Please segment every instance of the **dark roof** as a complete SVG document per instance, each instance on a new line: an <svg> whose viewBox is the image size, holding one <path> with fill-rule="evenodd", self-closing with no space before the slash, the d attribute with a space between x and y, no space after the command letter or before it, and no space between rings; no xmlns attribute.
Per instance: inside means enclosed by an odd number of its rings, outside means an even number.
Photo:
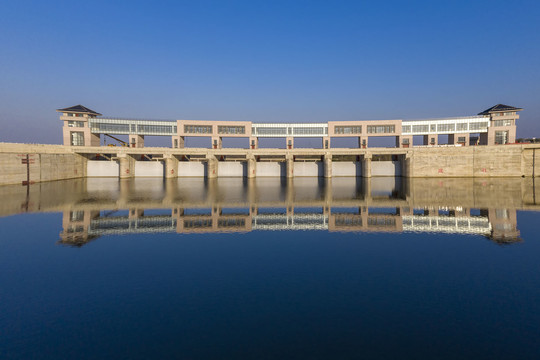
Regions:
<svg viewBox="0 0 540 360"><path fill-rule="evenodd" d="M74 106L66 108L61 109L57 109L56 111L61 112L70 112L81 113L85 113L93 115L102 115L86 107L79 104L79 105Z"/></svg>
<svg viewBox="0 0 540 360"><path fill-rule="evenodd" d="M489 114L494 112L511 111L519 111L523 110L522 108L518 108L502 104L498 104L494 106L489 108L478 114L479 115L489 115Z"/></svg>

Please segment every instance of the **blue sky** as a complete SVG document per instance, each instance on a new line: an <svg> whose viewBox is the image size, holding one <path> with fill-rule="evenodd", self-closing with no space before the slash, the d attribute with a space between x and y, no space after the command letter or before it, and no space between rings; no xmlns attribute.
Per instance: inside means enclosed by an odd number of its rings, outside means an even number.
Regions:
<svg viewBox="0 0 540 360"><path fill-rule="evenodd" d="M175 1L7 1L0 2L0 141L61 143L61 125L55 109L80 103L106 115L162 119L198 119L319 122L331 120L410 119L475 114L499 102L524 108L518 127L518 136L540 136L540 1Z"/></svg>

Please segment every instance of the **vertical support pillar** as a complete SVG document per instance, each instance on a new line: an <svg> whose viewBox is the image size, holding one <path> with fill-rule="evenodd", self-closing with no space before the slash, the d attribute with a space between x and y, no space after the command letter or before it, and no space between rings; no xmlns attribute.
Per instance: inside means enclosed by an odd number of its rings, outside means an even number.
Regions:
<svg viewBox="0 0 540 360"><path fill-rule="evenodd" d="M294 137L286 137L286 149L294 149Z"/></svg>
<svg viewBox="0 0 540 360"><path fill-rule="evenodd" d="M331 213L331 205L333 201L332 180L331 178L326 178L325 181L324 195L325 203L323 210L323 214L324 214L329 217L330 217Z"/></svg>
<svg viewBox="0 0 540 360"><path fill-rule="evenodd" d="M178 177L178 159L173 155L170 154L165 156L165 178L174 178Z"/></svg>
<svg viewBox="0 0 540 360"><path fill-rule="evenodd" d="M207 165L207 178L209 179L213 179L218 177L218 162L217 158L213 155L207 155L207 160L208 158Z"/></svg>
<svg viewBox="0 0 540 360"><path fill-rule="evenodd" d="M402 161L402 176L405 177L409 178L413 177L413 160L412 153L407 152L404 156L404 157Z"/></svg>
<svg viewBox="0 0 540 360"><path fill-rule="evenodd" d="M324 155L324 177L327 178L331 178L332 176L332 156L331 154L328 154Z"/></svg>
<svg viewBox="0 0 540 360"><path fill-rule="evenodd" d="M359 148L364 149L368 147L368 138L367 136L363 137L359 136L358 139L358 144Z"/></svg>
<svg viewBox="0 0 540 360"><path fill-rule="evenodd" d="M364 196L365 208L362 209L362 213L363 215L367 215L368 211L368 207L371 206L372 202L372 189L371 178L365 178L363 179L362 180L362 185ZM367 221L367 217L366 219L362 219ZM367 222L363 223L367 225Z"/></svg>
<svg viewBox="0 0 540 360"><path fill-rule="evenodd" d="M252 156L247 159L247 177L248 179L253 178L255 178L256 174L256 159Z"/></svg>
<svg viewBox="0 0 540 360"><path fill-rule="evenodd" d="M211 148L214 149L222 149L222 137L212 137L212 144Z"/></svg>
<svg viewBox="0 0 540 360"><path fill-rule="evenodd" d="M144 146L144 136L140 135L133 134L129 134L129 147L138 148L143 148Z"/></svg>
<svg viewBox="0 0 540 360"><path fill-rule="evenodd" d="M172 139L172 148L184 148L185 141L185 137L183 136L173 136Z"/></svg>
<svg viewBox="0 0 540 360"><path fill-rule="evenodd" d="M120 179L135 177L135 168L134 159L130 156L126 154L120 154L118 155L119 167L119 175Z"/></svg>
<svg viewBox="0 0 540 360"><path fill-rule="evenodd" d="M438 145L438 135L436 134L431 134L427 135L424 135L423 145L429 145L433 146Z"/></svg>
<svg viewBox="0 0 540 360"><path fill-rule="evenodd" d="M293 178L294 176L294 159L290 154L286 159L286 177L289 178Z"/></svg>
<svg viewBox="0 0 540 360"><path fill-rule="evenodd" d="M413 146L413 137L411 136L406 136L400 135L402 136L396 136L396 147L401 148L409 148Z"/></svg>
<svg viewBox="0 0 540 360"><path fill-rule="evenodd" d="M250 149L258 149L259 145L258 147L259 140L258 137L250 137L249 141L250 143Z"/></svg>
<svg viewBox="0 0 540 360"><path fill-rule="evenodd" d="M371 178L372 174L371 167L372 155L373 154L365 152L362 164L362 176L367 178Z"/></svg>
<svg viewBox="0 0 540 360"><path fill-rule="evenodd" d="M325 149L329 149L331 148L331 144L330 137L328 136L322 138L322 148Z"/></svg>

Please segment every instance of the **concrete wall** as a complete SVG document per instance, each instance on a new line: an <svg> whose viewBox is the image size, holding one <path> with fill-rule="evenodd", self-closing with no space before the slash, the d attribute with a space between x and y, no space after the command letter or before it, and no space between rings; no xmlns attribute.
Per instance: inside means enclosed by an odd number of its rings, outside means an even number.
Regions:
<svg viewBox="0 0 540 360"><path fill-rule="evenodd" d="M401 170L404 177L477 177L481 178L500 177L540 176L540 146L532 144L523 145L475 146L456 147L452 146L430 147L421 147L406 149L390 149L382 148L374 150L350 149L328 150L307 149L297 150L270 149L258 150L228 149L231 154L238 155L251 154L255 156L262 154L285 158L292 155L342 155L367 156L372 154L391 155L397 154L402 158L400 166L394 168L394 172L383 163L371 161L372 175L399 175ZM19 184L27 179L27 167L21 161L26 154L30 154L30 181L35 182L87 177L87 161L85 156L74 153L76 151L91 155L102 152L116 156L135 156L147 153L150 149L95 147L68 147L60 145L43 145L0 143L0 184ZM295 162L293 176L323 176L323 164L320 162ZM179 161L178 173L180 177L192 176L197 177L205 176L206 163ZM256 164L256 176L283 176L283 163L260 162ZM90 170L89 176L117 176L116 162L103 161L96 165L89 165ZM332 169L335 177L351 174L353 165L334 161ZM228 163L218 176L244 176L244 168L240 173L239 164ZM150 153L177 156L180 149L154 148ZM220 154L220 150L205 150L192 150L196 155L215 156ZM105 169L94 169L93 166L112 167Z"/></svg>
<svg viewBox="0 0 540 360"><path fill-rule="evenodd" d="M194 161L188 161L190 162L183 161L178 162L178 177L204 177L206 173L206 165L204 162Z"/></svg>
<svg viewBox="0 0 540 360"><path fill-rule="evenodd" d="M372 176L401 176L401 161L371 161Z"/></svg>
<svg viewBox="0 0 540 360"><path fill-rule="evenodd" d="M87 160L87 177L119 177L119 166L118 162L114 161L107 161Z"/></svg>
<svg viewBox="0 0 540 360"><path fill-rule="evenodd" d="M362 174L361 163L354 161L332 161L332 177L355 176L361 176Z"/></svg>
<svg viewBox="0 0 540 360"><path fill-rule="evenodd" d="M30 171L30 182L39 182L82 177L86 176L85 158L76 154L33 153L29 153L30 163L29 167ZM24 153L5 153L0 151L0 185L13 184L20 184L27 179L27 165L22 163L22 160L28 152Z"/></svg>
<svg viewBox="0 0 540 360"><path fill-rule="evenodd" d="M256 162L256 177L276 177L285 176L285 171L286 162Z"/></svg>
<svg viewBox="0 0 540 360"><path fill-rule="evenodd" d="M501 145L497 146L446 147L430 148L419 148L410 153L411 157L406 163L411 168L406 170L406 176L415 177L490 177L521 176L527 174L527 168L529 164L526 160L528 151L533 151L527 149L523 150L520 146Z"/></svg>
<svg viewBox="0 0 540 360"><path fill-rule="evenodd" d="M324 176L323 162L317 161L319 162L294 162L294 177L306 177L313 176L315 177L320 176Z"/></svg>
<svg viewBox="0 0 540 360"><path fill-rule="evenodd" d="M247 176L247 162L223 161L219 161L218 164L218 177L236 177Z"/></svg>
<svg viewBox="0 0 540 360"><path fill-rule="evenodd" d="M523 174L528 177L533 176L537 177L540 176L540 149L524 149L522 156L522 162Z"/></svg>
<svg viewBox="0 0 540 360"><path fill-rule="evenodd" d="M163 162L159 161L135 161L135 177L164 177L164 166Z"/></svg>

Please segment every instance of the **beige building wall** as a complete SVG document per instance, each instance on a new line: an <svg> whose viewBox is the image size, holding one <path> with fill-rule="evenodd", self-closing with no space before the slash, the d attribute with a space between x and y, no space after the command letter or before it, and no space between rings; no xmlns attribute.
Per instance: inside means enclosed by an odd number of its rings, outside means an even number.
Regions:
<svg viewBox="0 0 540 360"><path fill-rule="evenodd" d="M490 121L490 126L488 129L487 145L497 145L497 140L499 140L497 136L497 132L502 132L506 133L505 139L506 143L515 143L516 139L516 123L519 118L518 112L496 112L491 114ZM499 122L509 123L504 125L499 125Z"/></svg>
<svg viewBox="0 0 540 360"><path fill-rule="evenodd" d="M247 121L218 121L196 120L177 120L178 135L176 138L179 148L183 147L186 136L195 137L211 137L211 147L217 149L222 148L222 137L245 137L252 138L252 133L251 122ZM173 148L174 146L174 136L173 138Z"/></svg>

